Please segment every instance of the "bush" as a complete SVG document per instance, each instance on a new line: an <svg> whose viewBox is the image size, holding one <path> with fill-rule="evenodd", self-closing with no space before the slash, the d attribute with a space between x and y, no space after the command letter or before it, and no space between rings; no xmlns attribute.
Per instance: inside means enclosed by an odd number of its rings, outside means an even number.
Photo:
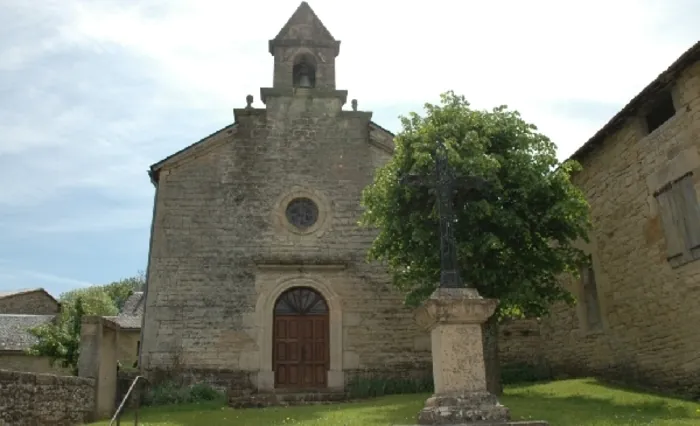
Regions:
<svg viewBox="0 0 700 426"><path fill-rule="evenodd" d="M395 379L365 378L357 377L349 382L347 386L348 395L352 398L365 398L396 394L404 394L429 393L433 391L433 383L432 378L420 379Z"/></svg>
<svg viewBox="0 0 700 426"><path fill-rule="evenodd" d="M501 376L502 384L505 385L529 383L552 380L552 375L548 368L541 366L536 366L524 363L503 365L501 368Z"/></svg>
<svg viewBox="0 0 700 426"><path fill-rule="evenodd" d="M182 386L171 381L167 381L151 387L145 393L143 400L143 405L172 405L212 401L225 398L221 392L207 384L201 383L189 386Z"/></svg>

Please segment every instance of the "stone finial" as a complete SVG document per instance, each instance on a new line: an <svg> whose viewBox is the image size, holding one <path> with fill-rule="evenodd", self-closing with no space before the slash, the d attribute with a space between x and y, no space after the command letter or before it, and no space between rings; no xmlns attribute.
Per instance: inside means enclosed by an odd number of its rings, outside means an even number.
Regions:
<svg viewBox="0 0 700 426"><path fill-rule="evenodd" d="M247 104L246 109L253 109L252 104L254 99L253 95L250 95L250 94L246 96L246 102Z"/></svg>
<svg viewBox="0 0 700 426"><path fill-rule="evenodd" d="M352 99L351 103L352 109L353 111L357 111L357 101L356 99Z"/></svg>

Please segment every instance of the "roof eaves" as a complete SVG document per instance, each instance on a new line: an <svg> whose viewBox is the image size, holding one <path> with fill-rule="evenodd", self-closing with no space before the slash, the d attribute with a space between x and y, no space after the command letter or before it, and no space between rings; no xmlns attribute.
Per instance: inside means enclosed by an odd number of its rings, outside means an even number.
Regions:
<svg viewBox="0 0 700 426"><path fill-rule="evenodd" d="M196 147L204 143L217 134L221 132L235 128L239 124L235 122L222 128L189 145L174 153L155 163L149 167L148 174L152 183L157 186L159 178L159 173L162 167L175 158Z"/></svg>
<svg viewBox="0 0 700 426"><path fill-rule="evenodd" d="M634 115L657 95L667 88L682 72L700 59L700 40L685 52L671 65L629 102L599 130L573 154L570 157L570 159L580 159L599 145L609 136L619 129L627 120Z"/></svg>

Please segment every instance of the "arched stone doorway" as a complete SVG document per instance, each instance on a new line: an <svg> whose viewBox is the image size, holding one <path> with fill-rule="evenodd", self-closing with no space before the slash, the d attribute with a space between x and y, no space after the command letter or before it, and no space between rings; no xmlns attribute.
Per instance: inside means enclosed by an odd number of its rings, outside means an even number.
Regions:
<svg viewBox="0 0 700 426"><path fill-rule="evenodd" d="M309 287L293 287L283 292L276 300L273 313L273 340L272 363L275 381L275 388L326 388L330 359L329 313L328 304L321 294Z"/></svg>

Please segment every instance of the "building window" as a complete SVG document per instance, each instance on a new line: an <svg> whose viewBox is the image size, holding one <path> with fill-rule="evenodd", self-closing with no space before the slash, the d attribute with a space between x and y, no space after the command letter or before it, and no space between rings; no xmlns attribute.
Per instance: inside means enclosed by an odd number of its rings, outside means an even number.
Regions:
<svg viewBox="0 0 700 426"><path fill-rule="evenodd" d="M580 271L582 293L583 313L585 320L586 329L590 331L602 329L602 322L595 274L592 263L592 259L589 255L588 263L581 266Z"/></svg>
<svg viewBox="0 0 700 426"><path fill-rule="evenodd" d="M650 133L658 128L675 115L676 111L673 102L672 96L670 91L666 91L660 95L652 105L649 111L645 117L648 132Z"/></svg>
<svg viewBox="0 0 700 426"><path fill-rule="evenodd" d="M654 195L658 203L666 241L667 251L667 259L673 268L700 258L700 209L693 181L693 174L689 173L678 179L664 186Z"/></svg>
<svg viewBox="0 0 700 426"><path fill-rule="evenodd" d="M301 230L306 230L312 227L317 222L319 215L319 211L318 207L314 201L308 198L303 197L293 199L288 205L286 209L286 217L290 224Z"/></svg>
<svg viewBox="0 0 700 426"><path fill-rule="evenodd" d="M137 341L137 346L136 355L139 356L140 352L140 341Z"/></svg>

